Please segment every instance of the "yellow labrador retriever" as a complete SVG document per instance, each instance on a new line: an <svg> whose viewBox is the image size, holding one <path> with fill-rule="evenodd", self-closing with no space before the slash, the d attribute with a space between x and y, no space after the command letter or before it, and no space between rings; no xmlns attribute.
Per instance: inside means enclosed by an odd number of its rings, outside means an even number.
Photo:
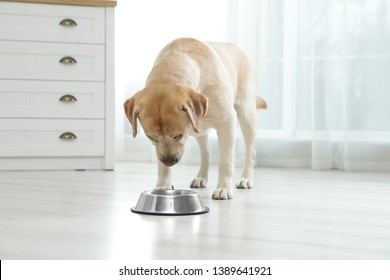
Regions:
<svg viewBox="0 0 390 280"><path fill-rule="evenodd" d="M253 78L249 61L242 51L232 44L212 42L203 42L190 38L182 38L170 42L159 54L145 84L145 88L138 92L124 103L125 112L132 126L134 138L137 134L137 118L142 126L146 135L155 146L158 159L158 179L156 188L167 189L172 188L170 167L178 163L184 153L184 146L190 135L195 136L200 147L201 164L197 176L191 183L191 188L202 188L206 186L208 180L209 154L207 139L208 130L213 127L217 132L220 152L219 161L219 174L216 189L213 193L213 199L232 199L231 187L234 167L235 126L237 115L243 134L246 147L246 155L242 175L236 187L246 189L251 187L253 183L253 172L256 156L255 134L256 128L256 108L267 108L264 100L256 96Z"/></svg>

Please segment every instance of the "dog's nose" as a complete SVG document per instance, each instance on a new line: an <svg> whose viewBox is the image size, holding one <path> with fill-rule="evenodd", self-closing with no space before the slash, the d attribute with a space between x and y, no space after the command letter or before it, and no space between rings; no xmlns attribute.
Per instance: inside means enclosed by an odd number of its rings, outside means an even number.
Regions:
<svg viewBox="0 0 390 280"><path fill-rule="evenodd" d="M170 167L174 165L179 162L178 158L174 157L163 157L161 158L160 159L160 160L165 166Z"/></svg>

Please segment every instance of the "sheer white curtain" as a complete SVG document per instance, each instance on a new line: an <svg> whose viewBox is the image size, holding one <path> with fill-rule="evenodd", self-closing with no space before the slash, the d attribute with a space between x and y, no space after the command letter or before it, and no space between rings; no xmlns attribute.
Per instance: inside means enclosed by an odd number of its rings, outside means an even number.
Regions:
<svg viewBox="0 0 390 280"><path fill-rule="evenodd" d="M258 166L303 167L318 169L367 170L390 170L390 1L383 0L186 0L119 1L117 29L117 77L118 103L117 134L118 160L153 161L154 153L147 140L142 138L131 139L129 125L125 122L122 106L123 100L141 88L158 50L174 37L191 36L206 40L230 41L237 44L249 54L257 70L258 93L267 100L270 109L258 112ZM190 141L183 163L189 165L198 161L196 142ZM242 158L244 147L238 132L236 151L238 164ZM211 137L211 148L217 152L216 139Z"/></svg>
<svg viewBox="0 0 390 280"><path fill-rule="evenodd" d="M259 47L261 51L258 57L260 92L264 94L270 105L269 114L264 117L259 129L265 129L266 135L273 137L279 134L280 145L259 141L260 150L266 150L271 147L283 150L276 152L276 157L273 161L271 152L259 157L259 162L264 165L305 166L315 169L372 170L390 170L390 47L390 1L379 0L262 0L258 15L261 19Z"/></svg>

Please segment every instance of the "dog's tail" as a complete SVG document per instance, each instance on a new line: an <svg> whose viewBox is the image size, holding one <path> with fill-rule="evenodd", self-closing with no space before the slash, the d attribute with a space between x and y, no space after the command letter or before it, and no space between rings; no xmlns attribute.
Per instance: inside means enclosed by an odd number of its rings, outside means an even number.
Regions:
<svg viewBox="0 0 390 280"><path fill-rule="evenodd" d="M256 108L259 109L267 109L267 104L265 100L258 96L256 96Z"/></svg>

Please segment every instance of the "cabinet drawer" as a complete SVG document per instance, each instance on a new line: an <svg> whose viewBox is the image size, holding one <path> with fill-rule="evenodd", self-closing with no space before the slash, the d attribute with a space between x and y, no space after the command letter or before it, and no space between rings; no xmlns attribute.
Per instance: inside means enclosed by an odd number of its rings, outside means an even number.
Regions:
<svg viewBox="0 0 390 280"><path fill-rule="evenodd" d="M104 120L56 120L22 119L2 119L0 123L0 157L34 157L73 156L104 156Z"/></svg>
<svg viewBox="0 0 390 280"><path fill-rule="evenodd" d="M93 83L83 82L72 82L40 81L7 80L0 81L0 117L7 118L99 118L103 119L105 112L105 84L98 82Z"/></svg>
<svg viewBox="0 0 390 280"><path fill-rule="evenodd" d="M0 78L7 79L36 79L49 80L104 81L105 75L104 67L105 67L104 57L105 59L104 46L94 45L42 43L2 41L0 45Z"/></svg>
<svg viewBox="0 0 390 280"><path fill-rule="evenodd" d="M54 5L19 3L0 2L0 38L4 40L43 41L48 42L89 43L104 43L105 37L105 12L104 8L94 7L82 7Z"/></svg>

